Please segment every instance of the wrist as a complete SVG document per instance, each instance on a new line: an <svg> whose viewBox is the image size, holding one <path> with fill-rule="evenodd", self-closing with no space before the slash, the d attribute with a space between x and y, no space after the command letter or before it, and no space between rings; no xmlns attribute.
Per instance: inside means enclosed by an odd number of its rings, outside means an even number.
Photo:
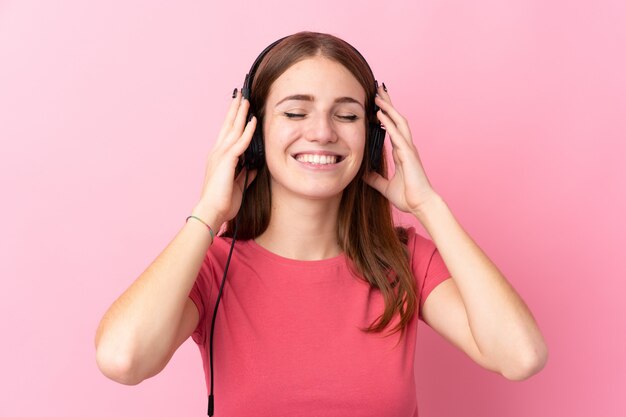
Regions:
<svg viewBox="0 0 626 417"><path fill-rule="evenodd" d="M196 224L195 228L196 227L201 227L204 229L208 230L209 234L211 238L211 243L213 242L215 238L215 234L212 228L200 218L196 216L192 215L191 215L186 218L186 224L188 224L191 218L192 220L192 224Z"/></svg>
<svg viewBox="0 0 626 417"><path fill-rule="evenodd" d="M200 219L213 230L214 234L217 235L224 221L216 212L209 207L200 203L196 205L190 214Z"/></svg>
<svg viewBox="0 0 626 417"><path fill-rule="evenodd" d="M422 223L427 220L430 214L434 211L438 210L441 206L446 204L441 196L434 191L431 196L418 206L419 207L412 211L412 214Z"/></svg>

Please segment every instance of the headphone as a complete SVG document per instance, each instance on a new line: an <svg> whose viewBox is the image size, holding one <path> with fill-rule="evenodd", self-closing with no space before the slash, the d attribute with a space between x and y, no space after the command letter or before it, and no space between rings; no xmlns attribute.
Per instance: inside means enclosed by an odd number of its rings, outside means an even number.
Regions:
<svg viewBox="0 0 626 417"><path fill-rule="evenodd" d="M377 105L373 104L373 112L370 113L369 122L366 139L366 144L369 157L369 169L376 171L380 166L383 147L386 131L379 122L376 122L376 112L380 109ZM265 156L262 123L257 124L249 145L243 155L242 165L248 170L262 168L265 162ZM250 101L251 89L255 75L259 65L268 52L283 40L290 36L286 36L274 42L264 49L254 62L249 72L246 74L242 89L242 96ZM355 48L352 45L348 44L361 58L367 67L371 76L375 79L372 71L362 54ZM250 108L247 120L249 122L254 114ZM375 80L376 92L379 84Z"/></svg>
<svg viewBox="0 0 626 417"><path fill-rule="evenodd" d="M244 187L242 198L242 207L245 200L248 181L248 170L262 168L265 162L262 128L261 123L258 123L250 143L240 160L241 168L246 168ZM371 115L366 138L366 145L369 156L369 169L378 170L381 162L383 145L386 131L379 122L377 123L371 120L376 120L376 113L380 108L374 103ZM213 389L214 381L213 358L213 340L215 325L215 321L236 238L240 215L236 215L235 223L230 248L224 269L224 273L218 294L211 325L209 353L211 387L208 399L208 416L213 416L214 410L214 398ZM249 100L251 92L251 87L259 64L269 51L287 37L284 37L274 42L264 49L254 62L250 70L246 75L242 89L242 96ZM348 44L361 58L374 79L372 71L362 55L352 46ZM254 114L251 108L248 115L247 120L249 122ZM375 80L376 91L379 86Z"/></svg>

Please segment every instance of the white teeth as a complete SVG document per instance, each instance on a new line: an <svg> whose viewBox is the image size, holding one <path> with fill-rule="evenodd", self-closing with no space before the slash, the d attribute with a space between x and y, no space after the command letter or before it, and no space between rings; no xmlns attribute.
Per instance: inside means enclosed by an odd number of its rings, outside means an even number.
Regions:
<svg viewBox="0 0 626 417"><path fill-rule="evenodd" d="M328 164L333 164L337 162L337 156L333 155L306 154L300 154L295 157L298 161L307 163L323 165Z"/></svg>

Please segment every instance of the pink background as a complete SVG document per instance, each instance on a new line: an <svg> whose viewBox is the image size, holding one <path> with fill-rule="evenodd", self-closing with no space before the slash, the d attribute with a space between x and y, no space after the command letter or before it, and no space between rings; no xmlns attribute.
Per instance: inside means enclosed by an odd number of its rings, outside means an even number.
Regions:
<svg viewBox="0 0 626 417"><path fill-rule="evenodd" d="M218 131L234 87L239 86L256 55L278 37L306 29L333 33L353 43L368 59L379 81L387 83L397 108L410 120L414 138L431 181L460 222L503 272L530 306L547 339L551 357L543 372L524 382L511 382L480 368L423 324L420 329L416 370L420 416L623 416L626 367L624 238L626 129L626 8L623 1L384 1L368 7L361 1L257 2L139 1L111 2L0 0L0 188L3 198L0 215L0 280L0 416L206 416L205 386L198 349L189 339L161 374L134 387L123 386L106 379L96 368L93 339L101 315L171 240L199 197L206 155Z"/></svg>

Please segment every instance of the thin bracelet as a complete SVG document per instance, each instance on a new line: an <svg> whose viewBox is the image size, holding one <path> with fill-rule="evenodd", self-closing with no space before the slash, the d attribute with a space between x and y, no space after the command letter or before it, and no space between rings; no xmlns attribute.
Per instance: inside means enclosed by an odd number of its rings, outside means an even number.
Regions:
<svg viewBox="0 0 626 417"><path fill-rule="evenodd" d="M208 229L211 236L212 240L214 240L214 233L212 229L208 224L198 217L194 216L195 215L191 215L186 218L186 221L187 223L190 218L193 218L199 221L205 225Z"/></svg>

